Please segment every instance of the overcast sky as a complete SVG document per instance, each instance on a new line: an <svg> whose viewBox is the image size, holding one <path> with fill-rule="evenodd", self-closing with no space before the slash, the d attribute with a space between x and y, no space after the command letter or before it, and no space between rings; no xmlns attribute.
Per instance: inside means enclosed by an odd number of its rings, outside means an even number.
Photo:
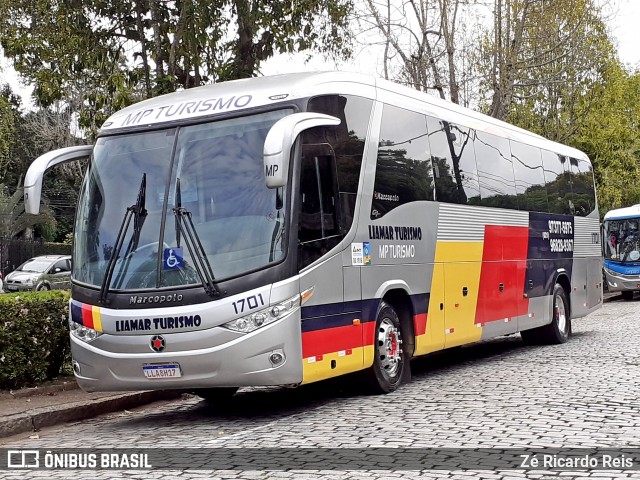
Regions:
<svg viewBox="0 0 640 480"><path fill-rule="evenodd" d="M633 68L640 69L640 0L602 0L610 3L614 12L610 17L609 25L613 39L617 44L619 55L622 62ZM357 71L368 74L379 74L377 62L366 52L358 55L355 59L343 64L334 65L318 59L305 64L303 55L293 56L286 55L278 56L263 64L262 74L269 75L309 70L318 70L337 69L351 71ZM0 84L9 82L15 91L27 96L32 89L21 86L16 74L4 59L0 58ZM26 104L29 98L24 98Z"/></svg>
<svg viewBox="0 0 640 480"><path fill-rule="evenodd" d="M640 68L640 0L620 0L618 7L619 11L611 22L611 27L613 36L618 42L618 49L621 61L634 67Z"/></svg>

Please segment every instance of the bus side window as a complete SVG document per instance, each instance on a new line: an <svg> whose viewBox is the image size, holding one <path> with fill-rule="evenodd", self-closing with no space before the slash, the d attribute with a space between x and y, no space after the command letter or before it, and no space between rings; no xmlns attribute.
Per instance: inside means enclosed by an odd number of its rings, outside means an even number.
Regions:
<svg viewBox="0 0 640 480"><path fill-rule="evenodd" d="M335 246L341 240L339 214L336 199L337 195L336 166L335 156L331 147L327 144L303 145L302 165L300 177L300 202L298 228L298 238L300 246L299 268L303 268L311 263Z"/></svg>
<svg viewBox="0 0 640 480"><path fill-rule="evenodd" d="M594 210L596 201L595 196L595 191L593 175L591 165L586 161L574 158L570 158L570 169L572 180L571 184L572 188L572 199L575 209L575 215L582 216L587 216Z"/></svg>
<svg viewBox="0 0 640 480"><path fill-rule="evenodd" d="M549 212L559 214L572 214L570 206L571 181L567 163L567 157L558 154L547 150L542 150L542 156L544 168L544 173L549 205Z"/></svg>
<svg viewBox="0 0 640 480"><path fill-rule="evenodd" d="M490 207L507 208L517 210L518 206L513 167L508 140L482 131L477 130L475 133L474 144L478 168L478 175L481 198L481 205Z"/></svg>
<svg viewBox="0 0 640 480"><path fill-rule="evenodd" d="M510 142L512 159L516 183L516 190L519 210L526 211L548 212L549 210L546 184L543 169L543 163L541 149L520 142L511 140Z"/></svg>
<svg viewBox="0 0 640 480"><path fill-rule="evenodd" d="M476 161L472 137L469 129L443 120L427 116L427 122L432 164L435 181L435 196L437 201L450 203L465 204L478 204L480 200L480 193Z"/></svg>
<svg viewBox="0 0 640 480"><path fill-rule="evenodd" d="M429 150L429 146L425 115L385 104L383 111L377 157L373 197L370 218L375 221L394 209L409 202L433 200L433 181Z"/></svg>

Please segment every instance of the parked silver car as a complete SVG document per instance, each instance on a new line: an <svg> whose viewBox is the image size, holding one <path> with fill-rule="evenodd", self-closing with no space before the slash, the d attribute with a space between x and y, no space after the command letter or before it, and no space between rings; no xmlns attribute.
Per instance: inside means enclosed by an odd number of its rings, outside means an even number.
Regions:
<svg viewBox="0 0 640 480"><path fill-rule="evenodd" d="M12 272L7 275L4 282L4 290L7 292L61 289L66 289L70 288L71 263L71 256L65 255L45 255L32 258L25 262Z"/></svg>

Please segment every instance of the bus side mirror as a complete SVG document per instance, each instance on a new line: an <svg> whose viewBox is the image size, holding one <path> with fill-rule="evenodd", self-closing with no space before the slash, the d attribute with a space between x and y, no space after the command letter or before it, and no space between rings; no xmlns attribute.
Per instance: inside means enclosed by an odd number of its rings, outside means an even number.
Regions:
<svg viewBox="0 0 640 480"><path fill-rule="evenodd" d="M276 122L269 131L265 140L263 152L266 186L271 189L285 186L287 182L291 149L299 134L305 130L319 126L334 126L340 124L340 119L325 114L309 112L290 114Z"/></svg>
<svg viewBox="0 0 640 480"><path fill-rule="evenodd" d="M31 214L39 214L40 208L42 183L45 172L50 168L58 164L86 158L90 156L93 149L93 145L84 145L64 148L51 151L38 157L30 166L25 177L24 186L24 200L26 213Z"/></svg>

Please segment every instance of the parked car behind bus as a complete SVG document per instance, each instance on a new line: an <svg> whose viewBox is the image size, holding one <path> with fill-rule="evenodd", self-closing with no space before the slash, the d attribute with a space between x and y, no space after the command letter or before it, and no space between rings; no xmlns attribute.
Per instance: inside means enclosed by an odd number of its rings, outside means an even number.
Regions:
<svg viewBox="0 0 640 480"><path fill-rule="evenodd" d="M62 289L70 289L71 256L67 255L45 255L32 258L26 261L15 270L6 276L4 288L6 292L43 290Z"/></svg>

